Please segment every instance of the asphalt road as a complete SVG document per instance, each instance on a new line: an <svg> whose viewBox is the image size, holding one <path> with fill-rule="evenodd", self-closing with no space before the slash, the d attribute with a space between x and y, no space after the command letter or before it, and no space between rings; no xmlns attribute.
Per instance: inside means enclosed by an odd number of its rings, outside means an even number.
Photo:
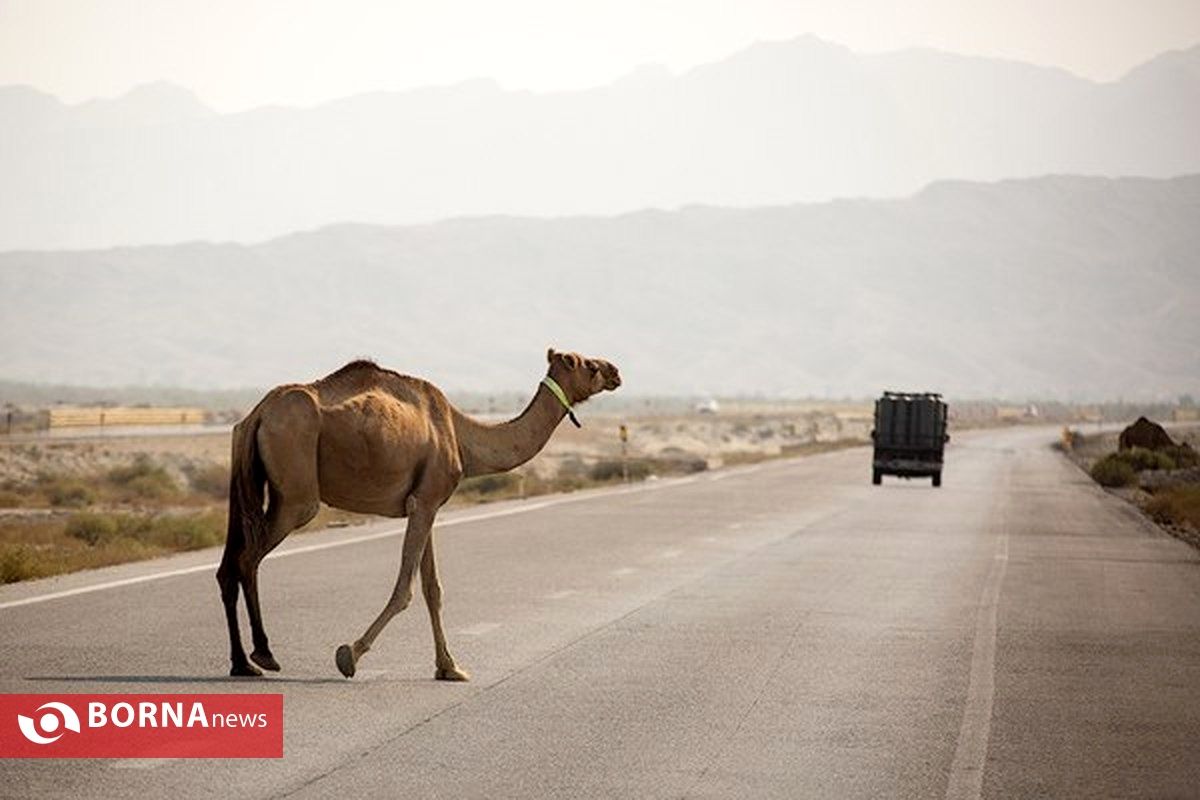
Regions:
<svg viewBox="0 0 1200 800"><path fill-rule="evenodd" d="M420 599L385 631L351 682L336 674L333 649L358 635L383 605L395 577L400 541L393 524L294 537L262 570L264 615L283 674L262 680L228 680L224 624L208 552L0 589L0 692L282 692L285 696L285 759L268 761L0 761L0 795L16 797L796 798L811 797L1194 797L1200 794L1200 559L1197 552L1163 534L1048 448L1054 431L1022 429L958 436L949 453L943 489L891 479L871 487L868 451L859 449L605 492L481 507L445 515L437 534L451 649L475 678L470 684L435 683L429 623Z"/></svg>

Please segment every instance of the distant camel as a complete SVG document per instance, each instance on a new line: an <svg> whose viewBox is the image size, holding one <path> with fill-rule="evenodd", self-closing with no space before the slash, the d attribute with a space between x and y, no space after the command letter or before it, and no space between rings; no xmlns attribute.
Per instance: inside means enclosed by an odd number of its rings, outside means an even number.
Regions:
<svg viewBox="0 0 1200 800"><path fill-rule="evenodd" d="M549 369L528 406L517 418L495 425L480 423L457 411L438 388L423 380L399 374L368 361L355 361L313 383L275 387L233 430L228 536L217 576L229 628L232 676L262 675L250 661L267 670L279 671L262 624L257 585L258 565L286 536L315 517L321 502L353 512L408 518L398 579L386 606L355 644L338 647L335 661L342 674L349 678L386 624L412 602L414 574L419 564L423 592L430 615L435 646L436 679L458 681L470 679L448 652L441 620L442 597L431 534L436 514L464 477L509 471L536 456L566 414L577 424L571 407L602 391L615 389L621 384L617 368L609 362L548 350ZM248 661L240 639L236 606L239 583L246 599L254 647Z"/></svg>

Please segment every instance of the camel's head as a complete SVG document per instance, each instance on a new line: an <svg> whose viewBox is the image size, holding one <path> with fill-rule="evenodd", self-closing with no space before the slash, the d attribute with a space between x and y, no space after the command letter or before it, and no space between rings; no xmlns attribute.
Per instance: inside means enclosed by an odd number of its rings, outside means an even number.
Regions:
<svg viewBox="0 0 1200 800"><path fill-rule="evenodd" d="M550 348L547 353L547 359L549 364L548 375L561 386L572 403L579 403L600 392L614 390L620 386L621 381L617 367L605 360L584 357L576 353L560 352Z"/></svg>

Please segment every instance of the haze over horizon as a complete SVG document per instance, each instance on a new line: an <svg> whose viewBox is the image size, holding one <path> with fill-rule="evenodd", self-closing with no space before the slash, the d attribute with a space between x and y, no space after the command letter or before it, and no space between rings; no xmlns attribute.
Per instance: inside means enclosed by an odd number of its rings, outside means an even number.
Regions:
<svg viewBox="0 0 1200 800"><path fill-rule="evenodd" d="M675 68L658 61L637 63L602 80L582 84L540 87L510 84L486 73L411 85L371 88L348 88L342 93L314 99L261 99L244 106L233 107L212 101L193 85L163 77L135 80L120 88L94 94L78 95L33 82L0 80L0 89L27 89L50 98L67 107L96 107L153 92L169 93L190 98L196 109L215 116L230 116L272 109L295 110L311 110L367 95L398 95L453 88L461 85L490 84L503 92L539 95L570 94L606 88L626 80L635 80L649 76L680 77L713 63L718 63L757 46L770 46L809 41L845 50L859 56L877 57L896 56L913 52L1022 65L1036 69L1059 70L1073 77L1101 85L1119 82L1131 73L1159 58L1200 50L1200 36L1181 45L1154 52L1112 74L1097 75L1070 68L1061 64L1037 62L994 53L973 53L941 47L914 45L877 50L859 49L832 38L806 31L792 35L754 40L728 51L716 54L708 60Z"/></svg>
<svg viewBox="0 0 1200 800"><path fill-rule="evenodd" d="M8 189L0 199L0 250L54 250L202 241L250 243L334 223L411 224L456 217L501 214L525 216L602 215L693 205L756 207L848 197L904 197L940 179L987 181L1055 174L1165 177L1200 172L1200 47L1160 54L1112 83L1097 84L1055 69L921 49L866 55L810 36L756 44L678 75L649 68L597 89L539 94L506 91L493 82L476 81L406 92L361 94L311 108L268 107L237 114L219 115L186 90L159 82L115 99L68 105L26 87L0 87L0 174Z"/></svg>
<svg viewBox="0 0 1200 800"><path fill-rule="evenodd" d="M598 217L539 219L496 216L411 226L338 225L251 245L195 243L98 251L0 254L0 296L23 298L0 319L7 379L98 385L134 383L226 388L314 379L361 355L455 391L520 391L539 377L547 345L609 358L623 370L625 395L867 396L883 388L936 389L957 397L1160 400L1199 392L1200 274L1193 265L1199 242L1200 175L1166 180L1047 177L989 184L948 181L901 200L850 200L754 209L693 208Z"/></svg>
<svg viewBox="0 0 1200 800"><path fill-rule="evenodd" d="M399 36L381 6L295 8L270 2L152 5L139 15L122 0L99 7L54 1L0 9L0 285L10 302L0 323L0 379L109 385L140 383L226 388L309 378L360 354L462 391L514 390L548 344L615 358L639 394L847 395L922 385L964 396L1155 399L1200 390L1195 262L1200 226L1200 6L1162 1L1153 7L1069 1L1047 16L1029 0L973 8L931 2L906 15L867 2L850 11L813 3L753 2L726 27L718 4L657 5L644 20L625 2L574 16L540 0L522 0L502 15L488 6L462 18L413 15ZM426 63L403 43L423 36L445 48ZM321 319L321 335L296 324Z"/></svg>
<svg viewBox="0 0 1200 800"><path fill-rule="evenodd" d="M277 0L145 3L127 0L98 3L74 0L0 4L0 84L27 84L72 103L120 96L136 85L164 81L186 87L222 114L269 105L310 106L366 92L407 90L487 78L509 90L538 92L587 89L608 84L647 64L661 65L677 75L762 41L786 40L807 33L866 55L918 48L1060 68L1092 81L1110 82L1158 54L1200 43L1200 6L1188 0L1154 0L1136 5L1116 0L1058 0L1051 11L1036 0L908 3L902 6L878 0L839 5L809 0L745 0L734 13L718 0L647 3L618 0L591 7L545 0L515 0L502 6L477 0L451 0L436 4L358 0L298 5Z"/></svg>

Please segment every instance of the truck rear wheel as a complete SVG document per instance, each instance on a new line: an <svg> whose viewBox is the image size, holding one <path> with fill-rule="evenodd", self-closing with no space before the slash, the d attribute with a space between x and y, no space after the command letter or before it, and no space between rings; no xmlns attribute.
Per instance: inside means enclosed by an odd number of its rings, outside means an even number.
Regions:
<svg viewBox="0 0 1200 800"><path fill-rule="evenodd" d="M878 469L874 469L873 472L872 483L875 485L880 485L882 480L882 472Z"/></svg>
<svg viewBox="0 0 1200 800"><path fill-rule="evenodd" d="M932 483L933 487L940 487L942 482L942 477L941 472L933 473L932 479Z"/></svg>

